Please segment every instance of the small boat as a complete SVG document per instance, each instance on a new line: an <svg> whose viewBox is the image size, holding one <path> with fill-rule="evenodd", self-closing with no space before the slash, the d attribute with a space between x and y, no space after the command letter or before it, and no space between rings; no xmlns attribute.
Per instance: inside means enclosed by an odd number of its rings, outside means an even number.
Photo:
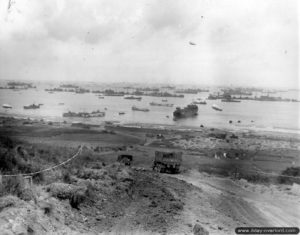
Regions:
<svg viewBox="0 0 300 235"><path fill-rule="evenodd" d="M223 99L220 101L225 102L232 102L237 103L242 102L240 100L230 99Z"/></svg>
<svg viewBox="0 0 300 235"><path fill-rule="evenodd" d="M162 102L168 102L168 100L166 99L162 99Z"/></svg>
<svg viewBox="0 0 300 235"><path fill-rule="evenodd" d="M169 107L173 107L173 104L165 104L153 102L148 103L152 106L160 106Z"/></svg>
<svg viewBox="0 0 300 235"><path fill-rule="evenodd" d="M58 105L64 105L64 103L58 103Z"/></svg>
<svg viewBox="0 0 300 235"><path fill-rule="evenodd" d="M98 96L99 99L104 99L104 96Z"/></svg>
<svg viewBox="0 0 300 235"><path fill-rule="evenodd" d="M208 103L204 100L200 101L195 101L191 102L194 104L198 104L205 105Z"/></svg>
<svg viewBox="0 0 300 235"><path fill-rule="evenodd" d="M8 104L3 104L2 107L6 109L12 109L12 106Z"/></svg>
<svg viewBox="0 0 300 235"><path fill-rule="evenodd" d="M125 96L124 99L128 99L139 100L139 102L142 98L143 97L133 96Z"/></svg>
<svg viewBox="0 0 300 235"><path fill-rule="evenodd" d="M126 113L124 112L119 112L119 115L124 115Z"/></svg>
<svg viewBox="0 0 300 235"><path fill-rule="evenodd" d="M135 106L132 106L132 110L134 111L138 111L149 112L150 110L146 108L139 108Z"/></svg>
<svg viewBox="0 0 300 235"><path fill-rule="evenodd" d="M23 106L24 109L39 109L40 108L40 104L36 105L34 104L30 104L32 105Z"/></svg>
<svg viewBox="0 0 300 235"><path fill-rule="evenodd" d="M213 103L212 108L217 111L222 111L222 109L218 106L215 104L214 105Z"/></svg>

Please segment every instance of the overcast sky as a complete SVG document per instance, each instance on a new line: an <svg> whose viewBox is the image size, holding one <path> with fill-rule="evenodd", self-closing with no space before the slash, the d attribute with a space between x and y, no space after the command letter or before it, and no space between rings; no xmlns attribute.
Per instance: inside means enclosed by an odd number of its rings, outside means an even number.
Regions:
<svg viewBox="0 0 300 235"><path fill-rule="evenodd" d="M46 81L53 80L115 82L134 82L187 83L201 85L235 85L289 87L299 87L299 59L299 29L297 0L132 0L12 0L9 7L9 0L0 0L0 79L27 79Z"/></svg>

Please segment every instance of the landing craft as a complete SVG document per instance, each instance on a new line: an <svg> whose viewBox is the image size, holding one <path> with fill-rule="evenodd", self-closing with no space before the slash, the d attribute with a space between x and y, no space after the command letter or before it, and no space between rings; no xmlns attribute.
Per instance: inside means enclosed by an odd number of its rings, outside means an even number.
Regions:
<svg viewBox="0 0 300 235"><path fill-rule="evenodd" d="M197 44L191 41L188 43L191 45L195 45Z"/></svg>
<svg viewBox="0 0 300 235"><path fill-rule="evenodd" d="M222 109L218 106L215 104L214 105L213 103L212 108L217 111L222 111Z"/></svg>
<svg viewBox="0 0 300 235"><path fill-rule="evenodd" d="M2 107L6 109L12 109L12 106L8 104L3 104Z"/></svg>

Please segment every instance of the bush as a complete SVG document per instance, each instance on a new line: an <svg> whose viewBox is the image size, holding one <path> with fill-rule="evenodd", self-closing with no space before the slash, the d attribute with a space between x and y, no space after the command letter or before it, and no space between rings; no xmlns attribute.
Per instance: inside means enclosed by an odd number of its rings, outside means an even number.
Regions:
<svg viewBox="0 0 300 235"><path fill-rule="evenodd" d="M71 199L72 195L82 192L86 192L86 188L77 186L71 184L61 183L53 183L49 185L47 191L48 191L52 194L51 195L60 199Z"/></svg>
<svg viewBox="0 0 300 235"><path fill-rule="evenodd" d="M3 172L11 172L15 169L18 164L17 160L11 151L7 151L6 149L0 148L0 156L1 154L0 161L0 170Z"/></svg>
<svg viewBox="0 0 300 235"><path fill-rule="evenodd" d="M88 180L87 185L86 196L88 199L93 201L97 196L97 192L96 194L97 188L89 181Z"/></svg>
<svg viewBox="0 0 300 235"><path fill-rule="evenodd" d="M84 169L79 170L77 174L77 177L84 179L93 179L97 180L106 178L104 176L104 174L105 170L104 169L100 170L87 168L82 168Z"/></svg>
<svg viewBox="0 0 300 235"><path fill-rule="evenodd" d="M10 194L13 195L20 197L25 188L25 184L24 179L20 176L16 176L18 177L4 177L2 181L2 185L3 187L1 191L1 196Z"/></svg>
<svg viewBox="0 0 300 235"><path fill-rule="evenodd" d="M104 163L97 162L90 168L95 169L102 169L104 165Z"/></svg>
<svg viewBox="0 0 300 235"><path fill-rule="evenodd" d="M62 173L62 179L64 183L68 183L68 184L72 183L72 180L70 172L67 170L63 170Z"/></svg>
<svg viewBox="0 0 300 235"><path fill-rule="evenodd" d="M34 195L32 190L30 188L26 188L25 185L25 180L23 177L19 176L15 177L7 177L3 178L2 182L2 186L0 194L0 196L11 195L17 196L18 197L23 200L28 201L34 199Z"/></svg>
<svg viewBox="0 0 300 235"><path fill-rule="evenodd" d="M291 178L294 177L300 177L300 167L288 167L288 168L283 171L282 170L281 176L278 177L278 182L282 184L288 184L292 185L294 183L300 184L300 178ZM285 177L287 176L293 176L291 177Z"/></svg>
<svg viewBox="0 0 300 235"><path fill-rule="evenodd" d="M8 207L12 207L18 204L19 202L20 204L20 199L15 196L9 195L8 196L4 196L0 198L0 212L4 209Z"/></svg>
<svg viewBox="0 0 300 235"><path fill-rule="evenodd" d="M0 136L0 146L4 146L2 147L12 149L14 146L14 142L9 137L5 136Z"/></svg>
<svg viewBox="0 0 300 235"><path fill-rule="evenodd" d="M45 176L43 172L33 175L33 182L36 183L40 183L44 182L45 178Z"/></svg>
<svg viewBox="0 0 300 235"><path fill-rule="evenodd" d="M262 183L266 184L270 183L270 177L262 175L256 174L240 174L239 176L240 180L241 178L247 180L248 182L255 183Z"/></svg>
<svg viewBox="0 0 300 235"><path fill-rule="evenodd" d="M72 194L70 200L69 198L70 205L74 208L79 210L78 206L83 202L84 202L84 201L86 197L84 192L80 191L79 192L75 192Z"/></svg>

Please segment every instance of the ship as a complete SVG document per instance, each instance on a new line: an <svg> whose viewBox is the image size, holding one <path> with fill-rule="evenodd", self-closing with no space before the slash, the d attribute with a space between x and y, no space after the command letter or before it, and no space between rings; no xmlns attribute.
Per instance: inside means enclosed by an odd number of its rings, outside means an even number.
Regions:
<svg viewBox="0 0 300 235"><path fill-rule="evenodd" d="M239 100L233 99L230 94L224 94L223 97L224 98L220 100L223 102L242 102Z"/></svg>
<svg viewBox="0 0 300 235"><path fill-rule="evenodd" d="M30 104L32 105L23 106L24 109L39 109L41 105L41 104L36 105L34 104Z"/></svg>
<svg viewBox="0 0 300 235"><path fill-rule="evenodd" d="M218 95L210 94L209 95L207 99L210 100L216 100L221 98L219 95L218 93Z"/></svg>
<svg viewBox="0 0 300 235"><path fill-rule="evenodd" d="M169 107L173 107L173 104L162 103L150 102L152 103L148 103L152 106L160 106Z"/></svg>
<svg viewBox="0 0 300 235"><path fill-rule="evenodd" d="M104 96L123 96L126 94L123 92L118 92L111 89L108 89L103 92L101 93L104 93Z"/></svg>
<svg viewBox="0 0 300 235"><path fill-rule="evenodd" d="M209 92L209 90L207 89L194 89L188 88L190 89L183 89L177 90L174 92L179 93L192 94L196 94L200 92Z"/></svg>
<svg viewBox="0 0 300 235"><path fill-rule="evenodd" d="M119 115L124 115L126 113L124 112L119 112Z"/></svg>
<svg viewBox="0 0 300 235"><path fill-rule="evenodd" d="M70 111L66 113L63 113L63 117L77 117L84 118L99 117L103 117L105 116L105 112L102 112L98 110L96 111L94 111L90 113L86 112L77 112L79 113L74 112L70 112Z"/></svg>
<svg viewBox="0 0 300 235"><path fill-rule="evenodd" d="M190 104L183 108L177 107L176 106L176 110L173 113L173 117L175 120L181 118L193 117L197 115L198 115L198 106L194 104Z"/></svg>
<svg viewBox="0 0 300 235"><path fill-rule="evenodd" d="M105 116L105 112L104 112L97 110L98 111L94 111L90 113L90 116L93 117L104 117Z"/></svg>
<svg viewBox="0 0 300 235"><path fill-rule="evenodd" d="M2 107L6 109L12 109L12 106L8 104L3 104Z"/></svg>
<svg viewBox="0 0 300 235"><path fill-rule="evenodd" d="M130 99L139 100L139 102L142 98L143 97L133 96L125 96L124 99Z"/></svg>
<svg viewBox="0 0 300 235"><path fill-rule="evenodd" d="M215 104L214 105L213 103L212 108L217 111L222 111L222 109L218 106Z"/></svg>
<svg viewBox="0 0 300 235"><path fill-rule="evenodd" d="M151 111L149 109L145 108L139 108L135 106L132 106L132 110L135 111L141 111L146 112Z"/></svg>

